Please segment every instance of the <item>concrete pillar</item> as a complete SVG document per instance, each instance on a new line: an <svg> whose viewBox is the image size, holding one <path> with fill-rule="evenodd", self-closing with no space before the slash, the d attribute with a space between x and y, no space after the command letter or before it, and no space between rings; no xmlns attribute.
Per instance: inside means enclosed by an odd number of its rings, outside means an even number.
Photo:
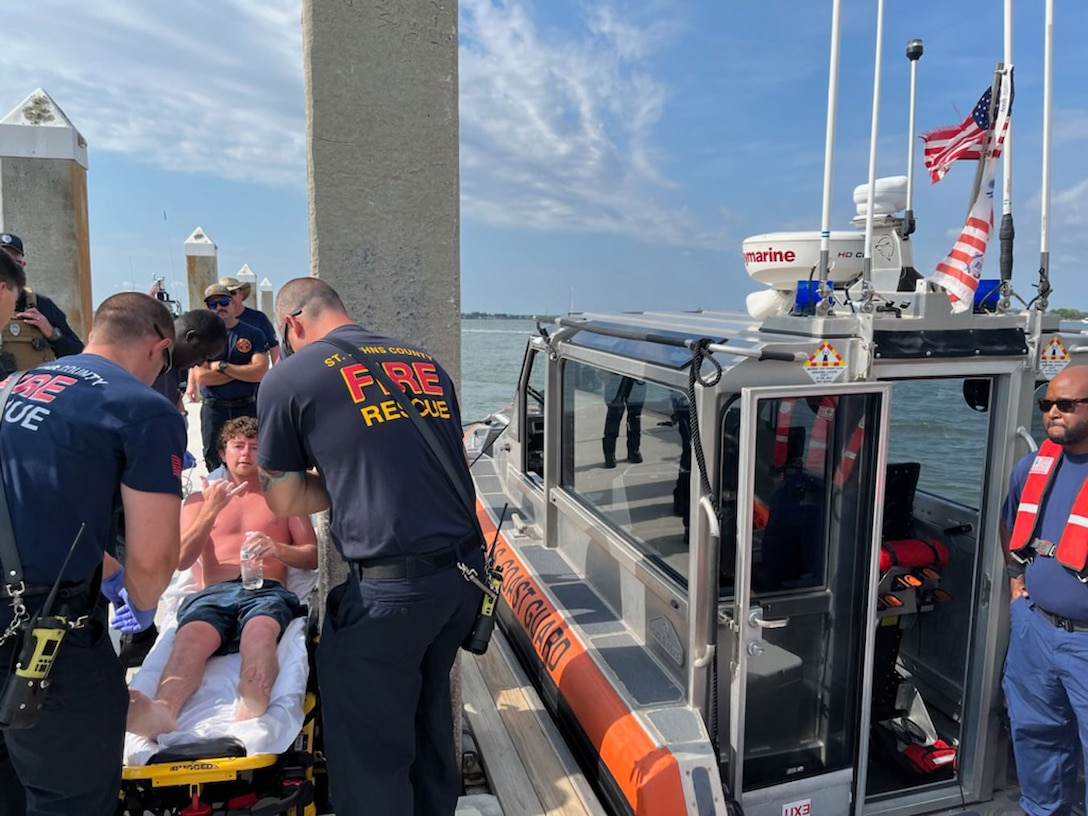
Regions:
<svg viewBox="0 0 1088 816"><path fill-rule="evenodd" d="M302 12L311 256L311 272L336 288L352 317L367 327L417 344L433 354L460 386L459 170L457 1L449 0L412 3L333 2L302 0ZM347 576L347 570L326 536L322 536L320 588L323 595ZM452 674L455 727L453 738L460 758L461 714L459 672Z"/></svg>
<svg viewBox="0 0 1088 816"><path fill-rule="evenodd" d="M87 143L61 109L43 89L37 89L0 120L0 220L3 230L18 235L24 243L28 282L34 290L53 299L64 312L75 333L85 340L91 322L92 302L87 193Z"/></svg>
<svg viewBox="0 0 1088 816"><path fill-rule="evenodd" d="M217 246L201 227L197 227L184 243L190 309L198 309L203 307L204 292L207 286L218 282Z"/></svg>
<svg viewBox="0 0 1088 816"><path fill-rule="evenodd" d="M236 276L240 284L249 284L249 294L245 297L243 301L246 307L256 309L258 308L257 278L256 275L247 264L243 264Z"/></svg>
<svg viewBox="0 0 1088 816"><path fill-rule="evenodd" d="M274 292L273 285L267 277L261 280L258 289L258 304L257 308L265 315L275 327L276 321L274 309Z"/></svg>
<svg viewBox="0 0 1088 816"><path fill-rule="evenodd" d="M424 3L336 3L302 0L310 210L311 271L337 289L352 316L370 328L417 343L436 356L459 386L460 374L459 190L457 0L434 0Z"/></svg>

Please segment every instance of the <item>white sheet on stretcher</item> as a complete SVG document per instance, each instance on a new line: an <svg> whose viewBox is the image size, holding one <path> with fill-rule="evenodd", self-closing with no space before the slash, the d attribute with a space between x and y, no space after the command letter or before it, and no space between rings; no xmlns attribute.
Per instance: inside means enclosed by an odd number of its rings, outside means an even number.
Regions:
<svg viewBox="0 0 1088 816"><path fill-rule="evenodd" d="M124 755L126 765L145 765L152 755L170 746L226 736L236 737L244 744L248 755L281 753L291 746L301 730L304 716L303 704L309 668L306 647L306 618L296 618L286 629L278 645L279 674L272 688L269 707L261 717L240 722L235 720L241 659L239 654L212 657L207 663L201 684L179 714L179 730L161 735L157 741L126 733ZM163 597L159 637L129 686L153 698L163 669L170 653L176 631L176 613L181 601L197 586L187 570L177 575ZM290 568L286 585L304 602L308 602L316 580L316 572Z"/></svg>

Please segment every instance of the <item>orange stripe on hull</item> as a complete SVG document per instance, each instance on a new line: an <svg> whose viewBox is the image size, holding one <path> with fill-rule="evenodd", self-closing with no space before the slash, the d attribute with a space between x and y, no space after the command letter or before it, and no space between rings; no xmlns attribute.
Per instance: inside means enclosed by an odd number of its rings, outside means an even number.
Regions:
<svg viewBox="0 0 1088 816"><path fill-rule="evenodd" d="M577 636L567 628L560 613L543 594L539 585L513 547L500 534L496 546L496 562L505 567L502 594L541 662L557 686L578 722L636 814L643 816L687 812L678 763L668 748L657 743L646 731L596 665ZM478 504L477 513L486 538L489 542L495 535L495 526L486 510Z"/></svg>

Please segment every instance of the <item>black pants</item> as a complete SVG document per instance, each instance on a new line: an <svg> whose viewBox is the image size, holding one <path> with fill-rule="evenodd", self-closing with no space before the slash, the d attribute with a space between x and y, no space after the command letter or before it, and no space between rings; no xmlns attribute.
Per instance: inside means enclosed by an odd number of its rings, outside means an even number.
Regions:
<svg viewBox="0 0 1088 816"><path fill-rule="evenodd" d="M644 395L644 387L633 396L635 381L627 377L623 377L614 396L607 401L607 409L603 435L603 446L606 457L615 455L616 441L619 434L621 421L626 411L627 417L626 421L627 447L629 456L640 453L641 417Z"/></svg>
<svg viewBox="0 0 1088 816"><path fill-rule="evenodd" d="M83 629L69 633L63 641L50 675L51 687L38 723L33 729L0 731L0 813L9 816L112 816L116 811L121 779L123 747L128 701L124 672L107 635L106 602L101 600L90 623ZM11 664L15 645L11 640L0 648L0 664L5 672ZM0 631L6 628L11 618L11 608L5 599L0 610Z"/></svg>
<svg viewBox="0 0 1088 816"><path fill-rule="evenodd" d="M464 579L455 565L418 579L370 580L353 577L330 592L323 632L317 650L317 666L322 706L322 718L331 797L337 816L453 816L461 789L461 772L456 766L449 675L461 643L471 628L481 600L481 591ZM482 574L482 555L474 554L465 562Z"/></svg>
<svg viewBox="0 0 1088 816"><path fill-rule="evenodd" d="M220 466L222 462L218 452L218 436L223 426L231 419L247 416L257 417L255 401L232 407L227 407L220 401L205 399L201 407L201 426L204 458L206 468L209 472Z"/></svg>

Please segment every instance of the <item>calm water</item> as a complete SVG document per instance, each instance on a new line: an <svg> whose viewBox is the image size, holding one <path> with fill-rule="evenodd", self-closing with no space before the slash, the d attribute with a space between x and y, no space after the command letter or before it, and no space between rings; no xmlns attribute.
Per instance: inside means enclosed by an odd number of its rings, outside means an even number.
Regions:
<svg viewBox="0 0 1088 816"><path fill-rule="evenodd" d="M527 341L536 328L532 320L462 320L462 383L460 395L462 416L465 422L479 419L511 403L515 392Z"/></svg>
<svg viewBox="0 0 1088 816"><path fill-rule="evenodd" d="M980 479L984 465L989 415L974 411L965 404L959 382L928 381L896 384L893 391L889 462L918 461L922 463L920 487L939 495L977 507L980 500ZM528 338L535 330L533 322L521 320L463 320L462 325L462 415L466 422L478 419L512 402Z"/></svg>

